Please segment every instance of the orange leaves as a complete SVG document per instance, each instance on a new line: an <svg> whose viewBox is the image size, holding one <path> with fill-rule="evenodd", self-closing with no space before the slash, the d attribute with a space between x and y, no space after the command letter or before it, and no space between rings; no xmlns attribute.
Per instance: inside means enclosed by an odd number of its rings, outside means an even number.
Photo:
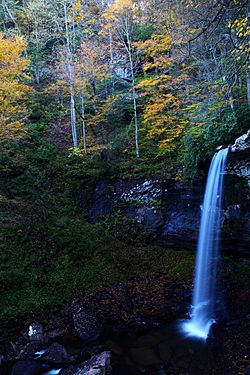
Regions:
<svg viewBox="0 0 250 375"><path fill-rule="evenodd" d="M21 56L26 47L25 41L21 38L5 38L0 33L0 139L1 141L12 138L19 138L23 136L25 132L22 126L27 116L28 111L24 104L27 94L32 90L22 81L28 78L24 71L27 68L29 61Z"/></svg>
<svg viewBox="0 0 250 375"><path fill-rule="evenodd" d="M149 121L151 122L157 120L161 123L165 121L163 120L166 115L163 111L166 111L166 113L169 113L169 112L178 108L180 104L180 102L174 95L170 94L163 94L162 96L158 97L155 98L153 102L148 104L144 113L144 121L148 122ZM166 118L170 119L169 114L168 114ZM175 120L175 115L174 118ZM171 122L173 121L172 119Z"/></svg>
<svg viewBox="0 0 250 375"><path fill-rule="evenodd" d="M73 3L73 7L74 11L80 11L82 9L81 0L76 0L74 4Z"/></svg>
<svg viewBox="0 0 250 375"><path fill-rule="evenodd" d="M107 78L108 73L107 54L106 50L97 42L93 40L89 40L91 41L86 41L81 44L77 54L78 56L78 60L76 64L76 69L81 77L81 71L84 76L90 79L92 78L99 79L103 79Z"/></svg>
<svg viewBox="0 0 250 375"><path fill-rule="evenodd" d="M161 54L166 54L170 51L172 43L172 40L170 36L161 34L159 35L153 35L151 39L147 40L144 42L138 43L138 47L148 56L153 57L157 56Z"/></svg>
<svg viewBox="0 0 250 375"><path fill-rule="evenodd" d="M143 115L143 121L146 126L148 138L157 140L159 148L161 154L169 152L173 150L175 146L175 142L180 139L184 127L181 124L181 119L180 112L181 100L177 97L178 92L175 92L173 83L174 79L169 75L163 75L158 77L145 80L136 87L140 89L144 88L145 90L142 94L142 96L147 96L148 100L145 104Z"/></svg>
<svg viewBox="0 0 250 375"><path fill-rule="evenodd" d="M140 93L140 97L148 97L144 105L143 117L143 123L145 124L148 138L156 140L159 150L159 155L166 153L173 152L180 140L184 126L182 122L180 106L181 106L180 91L185 76L180 69L174 69L173 62L171 55L171 50L173 46L172 38L168 35L160 34L155 34L150 39L136 44L143 55L144 59L143 70L148 73L147 77L135 87ZM172 70L173 75L169 74Z"/></svg>
<svg viewBox="0 0 250 375"><path fill-rule="evenodd" d="M147 105L143 114L143 119L145 124L150 125L148 131L148 137L153 138L157 137L160 142L160 147L162 143L166 144L174 139L171 135L171 138L168 138L169 134L174 132L176 137L180 132L181 130L178 124L179 117L177 116L177 112L181 101L171 94L164 94L159 97L155 97L153 101L148 104Z"/></svg>
<svg viewBox="0 0 250 375"><path fill-rule="evenodd" d="M26 47L25 41L21 38L5 38L0 33L0 65L1 77L14 78L22 73L23 76L23 71L28 65L29 61L26 59L20 58L21 54L22 54Z"/></svg>
<svg viewBox="0 0 250 375"><path fill-rule="evenodd" d="M115 39L123 41L125 36L132 31L134 22L138 15L138 9L134 0L115 0L113 4L109 6L102 16L103 22L101 33L103 35L107 35L111 33Z"/></svg>
<svg viewBox="0 0 250 375"><path fill-rule="evenodd" d="M131 0L115 0L114 2L108 9L105 13L104 16L104 18L108 21L112 20L118 16L121 16L122 14L132 10L133 8L133 3L135 3Z"/></svg>
<svg viewBox="0 0 250 375"><path fill-rule="evenodd" d="M162 74L162 75L150 77L146 79L145 79L135 86L135 88L140 90L139 91L141 92L140 96L144 96L159 92L160 90L164 90L168 84L172 82L172 78L171 76L166 74Z"/></svg>
<svg viewBox="0 0 250 375"><path fill-rule="evenodd" d="M172 45L172 40L169 35L165 35L159 34L161 35L153 35L151 39L141 42L137 43L137 46L144 55L147 61L144 64L144 71L148 71L148 70L153 68L158 69L164 69L169 68L172 64L172 59L170 59L170 53Z"/></svg>

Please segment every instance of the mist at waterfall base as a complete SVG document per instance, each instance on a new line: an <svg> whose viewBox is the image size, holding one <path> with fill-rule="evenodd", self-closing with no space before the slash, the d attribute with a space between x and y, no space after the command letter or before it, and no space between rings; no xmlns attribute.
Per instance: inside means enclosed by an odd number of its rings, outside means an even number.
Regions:
<svg viewBox="0 0 250 375"><path fill-rule="evenodd" d="M183 322L181 327L185 334L205 340L208 336L211 326L216 320L215 308L217 296L216 290L217 282L217 277L218 259L220 255L221 210L222 200L224 174L225 170L227 157L229 149L227 148L219 151L213 157L210 167L207 180L202 212L198 243L195 272L194 289L191 310L189 315L191 319Z"/></svg>

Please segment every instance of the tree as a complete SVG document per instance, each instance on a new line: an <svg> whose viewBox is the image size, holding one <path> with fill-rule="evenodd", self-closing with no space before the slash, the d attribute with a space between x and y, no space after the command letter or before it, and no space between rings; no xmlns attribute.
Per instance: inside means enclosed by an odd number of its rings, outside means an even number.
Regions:
<svg viewBox="0 0 250 375"><path fill-rule="evenodd" d="M4 34L16 34L20 35L20 31L19 26L17 20L17 14L20 9L20 5L14 0L2 0L2 4L0 11L0 18L2 26L2 30L0 30L6 33Z"/></svg>
<svg viewBox="0 0 250 375"><path fill-rule="evenodd" d="M138 16L138 9L135 2L131 0L116 0L107 10L104 14L105 25L104 30L107 30L108 34L110 38L110 49L111 61L114 57L113 44L117 54L125 52L127 56L129 63L131 79L133 102L134 113L135 135L135 140L136 156L138 159L140 155L139 150L138 119L137 102L137 95L135 85L135 67L136 65L134 59L133 39L134 29L135 23Z"/></svg>
<svg viewBox="0 0 250 375"><path fill-rule="evenodd" d="M230 38L232 42L234 48L232 52L238 62L239 67L238 68L239 72L243 68L245 68L246 74L247 99L248 103L248 107L250 108L250 61L249 63L250 57L250 27L249 23L250 17L250 6L249 4L244 8L245 12L238 15L238 17L228 23L229 32Z"/></svg>
<svg viewBox="0 0 250 375"><path fill-rule="evenodd" d="M60 34L60 29L62 29L62 17L59 13L59 9L57 1L55 0L52 5L50 1L46 0L28 0L25 7L20 10L17 15L17 20L20 30L28 42L27 51L30 58L30 69L34 78L34 81L39 85L43 79L47 78L50 72L48 68L48 56L53 49L53 45L58 41Z"/></svg>
<svg viewBox="0 0 250 375"><path fill-rule="evenodd" d="M26 48L26 44L23 38L18 37L10 38L4 38L4 36L0 34L0 140L4 141L8 139L18 139L22 137L26 134L26 130L24 128L25 120L27 119L28 111L25 102L28 94L31 90L29 86L23 82L29 78L25 73L29 63L29 61L22 57Z"/></svg>
<svg viewBox="0 0 250 375"><path fill-rule="evenodd" d="M182 91L183 81L185 77L181 69L176 69L175 76L170 74L170 69L174 75L173 62L171 55L171 51L173 47L173 43L172 38L168 35L159 34L161 35L152 35L151 39L138 43L138 48L143 55L144 62L143 66L146 77L135 87L141 91L141 97L146 97L143 114L143 121L146 126L148 137L156 140L159 146L160 154L166 154L176 149L176 141L180 140L184 126L184 121L182 120L180 107L181 103L180 92Z"/></svg>
<svg viewBox="0 0 250 375"><path fill-rule="evenodd" d="M83 137L84 150L86 154L86 114L85 108L86 102L85 93L88 94L88 104L92 106L92 111L89 111L88 118L88 123L92 125L92 127L100 127L102 138L102 142L104 142L103 135L103 124L105 117L105 111L103 106L108 98L106 97L107 93L98 93L98 83L102 83L105 87L105 82L109 77L109 67L107 63L107 53L100 43L100 41L93 38L91 40L82 42L77 54L78 58L76 62L77 88L78 95L80 96L81 106L82 129Z"/></svg>
<svg viewBox="0 0 250 375"><path fill-rule="evenodd" d="M72 37L70 34L69 24L68 11L67 0L64 0L63 5L64 12L65 28L66 46L65 44L66 58L66 62L68 81L70 89L70 100L71 122L71 126L73 143L74 149L77 149L78 145L76 125L76 116L74 90L74 75L73 54Z"/></svg>

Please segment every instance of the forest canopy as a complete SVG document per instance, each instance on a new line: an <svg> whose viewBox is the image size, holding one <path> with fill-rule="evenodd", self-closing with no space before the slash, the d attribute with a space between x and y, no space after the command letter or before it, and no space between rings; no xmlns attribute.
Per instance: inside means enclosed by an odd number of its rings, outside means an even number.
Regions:
<svg viewBox="0 0 250 375"><path fill-rule="evenodd" d="M1 78L0 83L0 142L18 142L29 139L31 124L42 123L49 129L53 129L53 143L57 143L58 132L62 123L66 125L65 136L68 140L64 151L85 159L105 153L112 159L119 159L121 164L135 160L145 166L150 163L172 175L193 178L199 169L219 145L229 143L246 129L250 103L250 32L249 19L250 7L248 1L235 0L209 1L189 0L178 1L170 0L83 1L79 0L30 0L22 1L4 0L1 8L0 63Z"/></svg>

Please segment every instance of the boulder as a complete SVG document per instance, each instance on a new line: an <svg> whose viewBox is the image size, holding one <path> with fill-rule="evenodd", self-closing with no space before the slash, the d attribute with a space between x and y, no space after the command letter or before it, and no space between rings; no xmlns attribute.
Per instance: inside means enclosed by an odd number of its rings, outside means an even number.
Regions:
<svg viewBox="0 0 250 375"><path fill-rule="evenodd" d="M48 337L49 339L53 339L57 338L62 337L67 334L67 328L65 327L56 327L58 328L54 328L54 329L49 331L48 333Z"/></svg>
<svg viewBox="0 0 250 375"><path fill-rule="evenodd" d="M59 365L64 364L73 360L73 357L69 355L65 347L60 344L56 342L55 342L51 344L48 350L43 356L44 357L41 358L47 362Z"/></svg>
<svg viewBox="0 0 250 375"><path fill-rule="evenodd" d="M47 335L44 332L43 326L39 323L32 323L29 327L28 332L28 336L30 341L40 343L41 345L47 343L48 341Z"/></svg>
<svg viewBox="0 0 250 375"><path fill-rule="evenodd" d="M235 175L239 177L243 178L247 181L249 188L250 186L250 161L246 160L242 159L244 160L236 160L232 163L229 164L226 171L227 173L228 174ZM249 152L250 154L250 150L249 148Z"/></svg>
<svg viewBox="0 0 250 375"><path fill-rule="evenodd" d="M153 203L156 201L161 199L163 191L162 188L162 181L160 180L146 180L142 182L139 182L129 189L125 187L124 191L120 197L120 200L125 202L144 203Z"/></svg>
<svg viewBox="0 0 250 375"><path fill-rule="evenodd" d="M90 305L85 301L75 300L72 304L72 310L74 325L76 331L78 336L83 340L88 342L97 339L102 333L104 328L105 320L103 316L102 317L100 313L96 313Z"/></svg>
<svg viewBox="0 0 250 375"><path fill-rule="evenodd" d="M248 149L250 150L250 129L249 129L246 134L243 135L236 139L235 143L231 147L231 152L240 152L244 151Z"/></svg>
<svg viewBox="0 0 250 375"><path fill-rule="evenodd" d="M164 225L164 221L162 216L160 212L158 212L155 208L147 206L142 206L144 207L139 208L135 214L135 218L137 222L141 223L147 232L151 233L155 233L156 232Z"/></svg>
<svg viewBox="0 0 250 375"><path fill-rule="evenodd" d="M240 137L236 139L235 143L231 146L231 152L228 157L227 173L230 174L235 175L239 177L243 177L248 183L248 186L250 186L250 160L249 162L250 154L250 130L248 130L248 132Z"/></svg>
<svg viewBox="0 0 250 375"><path fill-rule="evenodd" d="M20 352L17 357L17 359L30 359L34 357L35 353L36 352L38 351L40 347L40 343L35 341L34 342L30 342L25 345L25 346L21 348Z"/></svg>
<svg viewBox="0 0 250 375"><path fill-rule="evenodd" d="M111 353L107 351L106 351L99 354L95 355L92 357L87 361L81 364L76 366L72 366L66 370L62 371L61 375L106 375L111 374L111 370L112 372L110 361L111 357Z"/></svg>

